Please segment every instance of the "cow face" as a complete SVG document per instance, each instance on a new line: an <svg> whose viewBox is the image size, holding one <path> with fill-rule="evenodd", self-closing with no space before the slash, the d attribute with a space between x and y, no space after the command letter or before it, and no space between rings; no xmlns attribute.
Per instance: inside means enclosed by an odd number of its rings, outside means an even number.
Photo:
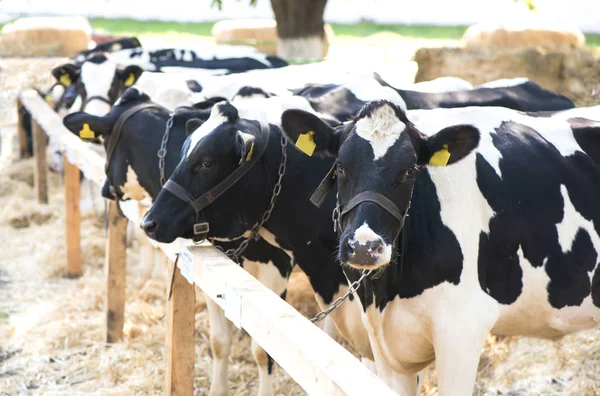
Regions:
<svg viewBox="0 0 600 396"><path fill-rule="evenodd" d="M369 191L380 197L379 201L391 200L402 216L409 209L415 181L420 168L426 166L445 166L462 159L476 147L479 141L479 131L472 126L462 125L446 128L429 137L422 134L414 127L400 108L388 101L374 101L366 104L353 120L333 129L315 115L298 110L289 110L282 114L282 126L285 133L303 152L329 155L337 158L338 192L342 210L358 194ZM363 200L343 215L339 226L341 230L339 256L341 262L359 269L374 269L387 265L395 259L394 245L403 224L385 205L371 200Z"/></svg>
<svg viewBox="0 0 600 396"><path fill-rule="evenodd" d="M82 100L81 110L93 115L101 116L107 113L124 90L135 83L143 71L139 66L135 65L124 67L119 66L102 53L95 53L79 65L69 64L59 66L53 70L53 74L57 80L67 87L69 91L69 99L73 101L78 95Z"/></svg>
<svg viewBox="0 0 600 396"><path fill-rule="evenodd" d="M155 151L150 153L140 153L134 150L129 150L129 146L134 145L144 147L143 143L138 145L133 139L143 139L145 135L139 132L144 127L136 128L130 127L123 125L123 131L114 152L106 174L107 179L102 189L102 194L105 198L125 200L129 199L142 200L149 197L148 188L150 184L149 167L137 157L144 157L147 163L147 157L155 158ZM63 119L63 124L72 132L85 141L103 142L106 149L110 139L114 126L121 115L133 106L140 103L150 101L149 96L135 88L131 88L124 94L107 115L101 117L84 112L71 113ZM165 120L158 120L161 124ZM138 173L133 168L137 168Z"/></svg>
<svg viewBox="0 0 600 396"><path fill-rule="evenodd" d="M261 128L257 122L240 119L236 107L227 102L220 102L213 107L207 121L192 119L187 124L188 138L182 148L182 158L170 179L184 188L197 199L223 180L237 168L252 157L254 144ZM270 197L267 178L263 167L259 163L233 185L221 196L204 209L203 213L210 226L209 238L232 239L241 236L257 222L265 209ZM196 215L191 206L163 188L141 225L148 236L158 241L169 243L178 238L192 238ZM239 205L239 200L244 200L245 205Z"/></svg>

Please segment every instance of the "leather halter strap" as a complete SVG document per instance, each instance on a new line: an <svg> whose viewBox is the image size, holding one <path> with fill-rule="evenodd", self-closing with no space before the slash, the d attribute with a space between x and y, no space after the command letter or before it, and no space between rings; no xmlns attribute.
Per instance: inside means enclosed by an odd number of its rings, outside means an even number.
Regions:
<svg viewBox="0 0 600 396"><path fill-rule="evenodd" d="M108 138L106 150L107 155L106 158L105 171L107 174L111 163L114 152L122 134L124 124L127 120L140 111L145 109L152 108L158 108L158 104L145 102L134 106L129 109L122 114L117 121L113 127L111 133Z"/></svg>
<svg viewBox="0 0 600 396"><path fill-rule="evenodd" d="M345 206L341 212L341 218L361 203L366 202L371 202L377 204L402 223L403 217L400 212L396 205L389 199L383 195L376 192L370 191L364 191L354 196Z"/></svg>
<svg viewBox="0 0 600 396"><path fill-rule="evenodd" d="M202 211L235 184L255 165L265 152L270 138L270 127L260 122L261 139L257 146L257 154L237 168L220 182L215 186L198 198L196 198L186 189L171 179L166 182L163 188L183 201L191 205L196 213L197 217L196 223L194 226L194 241L197 242L206 239L209 229L209 223L205 221Z"/></svg>

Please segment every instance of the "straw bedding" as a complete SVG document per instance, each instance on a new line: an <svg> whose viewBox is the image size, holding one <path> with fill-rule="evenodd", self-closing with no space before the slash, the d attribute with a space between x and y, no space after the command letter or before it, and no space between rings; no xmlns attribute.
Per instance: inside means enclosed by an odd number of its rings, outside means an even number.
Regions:
<svg viewBox="0 0 600 396"><path fill-rule="evenodd" d="M134 241L128 251L126 312L123 342L110 345L104 342L104 305L105 291L103 261L105 241L103 214L104 204L89 186L82 185L82 244L85 274L79 279L65 279L64 224L64 202L60 177L50 173L50 204L36 204L33 188L32 161L27 159L8 166L0 171L0 239L5 243L0 255L0 394L7 395L89 395L140 395L163 394L166 275L144 280L145 271L138 263L138 243ZM483 350L474 394L498 395L600 395L600 334L597 329L568 336L558 341L489 336ZM230 394L251 395L257 393L257 373L250 351L250 338L242 331L236 331L230 361ZM198 292L196 307L195 366L195 388L198 395L207 395L210 380L211 357L209 344L208 319L204 296ZM316 305L305 276L296 270L290 283L289 301L306 316L316 313ZM300 395L304 393L282 369L275 366L275 387L277 395ZM437 394L435 368L427 370L422 395ZM0 99L0 106L8 112L13 103L14 91L5 92Z"/></svg>

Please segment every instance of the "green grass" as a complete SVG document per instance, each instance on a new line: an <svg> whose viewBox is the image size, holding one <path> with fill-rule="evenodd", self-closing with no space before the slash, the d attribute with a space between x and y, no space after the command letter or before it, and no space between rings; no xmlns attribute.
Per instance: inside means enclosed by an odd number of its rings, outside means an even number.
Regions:
<svg viewBox="0 0 600 396"><path fill-rule="evenodd" d="M468 26L443 26L421 25L387 25L363 22L358 24L331 24L336 37L342 37L363 38L377 34L386 33L390 33L407 38L424 39L448 39L452 40L461 38Z"/></svg>
<svg viewBox="0 0 600 396"><path fill-rule="evenodd" d="M190 34L204 36L211 36L211 30L214 24L213 22L201 23L183 23L173 22L151 21L139 21L128 19L114 19L92 18L90 22L95 30L108 33L122 35L151 35Z"/></svg>

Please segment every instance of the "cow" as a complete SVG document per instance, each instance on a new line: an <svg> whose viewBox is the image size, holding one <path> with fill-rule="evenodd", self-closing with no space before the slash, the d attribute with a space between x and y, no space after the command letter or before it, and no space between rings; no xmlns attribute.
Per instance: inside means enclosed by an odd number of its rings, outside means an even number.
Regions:
<svg viewBox="0 0 600 396"><path fill-rule="evenodd" d="M97 44L92 49L80 51L80 52L71 58L75 63L82 63L89 56L96 52L117 52L117 51L133 49L137 48L141 48L142 46L138 38L134 37L124 37L118 39L110 40Z"/></svg>
<svg viewBox="0 0 600 396"><path fill-rule="evenodd" d="M597 326L600 318L600 209L596 203L600 188L600 106L550 113L528 114L500 107L407 111L386 100L368 102L352 121L334 128L311 113L291 109L282 114L282 126L287 138L316 161L311 169L299 161L296 174L312 174L317 182L321 173L312 171L327 157L335 159L335 178L337 185L336 222L339 238L336 255L350 281L366 274L357 293L364 308L363 318L373 349L378 375L393 389L409 396L418 393L416 374L435 360L440 395L463 395L472 394L481 350L488 333L550 338Z"/></svg>
<svg viewBox="0 0 600 396"><path fill-rule="evenodd" d="M386 99L398 104L405 110L466 107L475 106L499 106L528 112L555 111L569 109L574 107L573 101L563 96L544 89L532 81L524 79L518 83L503 81L495 82L493 88L479 87L474 89L450 92L439 92L435 93L395 88L385 82L376 72L341 84L309 84L303 88L294 90L294 94L302 96L308 99L315 110L321 113L330 115L341 121L347 120L361 109L368 101L378 99ZM376 97L373 93L377 93L383 88L387 88L387 92Z"/></svg>
<svg viewBox="0 0 600 396"><path fill-rule="evenodd" d="M262 125L257 121L240 118L236 107L228 102L220 102L212 107L208 120L190 125L188 138L183 146L181 160L167 183L175 182L195 197L200 197L240 165L241 155L239 151L238 133L242 134L257 157L255 164L246 175L233 184L224 194L203 210L206 220L211 224L208 237L217 240L228 240L242 238L261 218L270 201L282 159L282 150L286 151L287 169L299 159L307 163L314 162L299 153L282 145L280 128L275 124ZM319 307L324 308L348 291L348 284L332 253L335 247L336 236L332 229L329 212L333 209L334 200L330 199L320 209L303 204L317 185L308 174L294 172L284 173L279 194L271 215L258 232L269 243L286 251L307 275L315 291ZM171 243L177 238L192 238L195 215L194 209L167 189L163 187L140 225L149 237L161 242ZM357 298L349 298L346 303L330 315L341 335L351 343L363 357L366 365L373 357L360 316L361 308ZM325 159L310 170L311 174L325 174L331 166L332 159ZM313 283L316 278L321 278L318 284ZM268 139L268 143L257 139Z"/></svg>
<svg viewBox="0 0 600 396"><path fill-rule="evenodd" d="M159 105L138 111L122 125L120 138L108 167L107 180L101 193L106 199L133 200L155 199L161 188L157 153L161 147L161 143L170 111ZM290 273L295 263L286 252L267 243L261 238L250 243L241 260L241 266L277 294L284 298ZM111 140L115 125L124 113L142 104L151 103L148 95L133 86L125 92L108 114L102 117L80 112L68 115L63 121L66 127L78 136L85 124L97 135L103 136L105 144ZM214 358L210 394L214 395L227 393L228 358L232 341L232 323L226 320L220 307L208 299L207 304L209 313L211 344ZM183 143L187 137L186 124L192 125L195 119L208 119L211 110L197 110L190 108L181 108L176 110L170 130L165 161L165 176L169 177L180 160ZM300 266L308 276L319 299L329 304L334 297L334 290L339 286L334 282L346 282L340 270L330 280L324 279L316 262ZM271 384L272 360L253 340L252 351L259 368L259 395L271 394ZM216 240L212 242L225 250L238 247L239 241L228 242ZM334 325L328 320L324 328L330 335L335 335Z"/></svg>

